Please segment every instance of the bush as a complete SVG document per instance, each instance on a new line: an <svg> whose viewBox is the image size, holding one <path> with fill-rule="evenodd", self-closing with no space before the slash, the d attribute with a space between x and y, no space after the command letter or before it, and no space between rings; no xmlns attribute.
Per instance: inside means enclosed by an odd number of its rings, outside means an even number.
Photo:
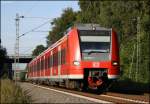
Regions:
<svg viewBox="0 0 150 104"><path fill-rule="evenodd" d="M11 81L7 79L3 79L5 80L1 80L1 90L0 88L1 94L1 103L31 103L31 97L29 96L27 91L24 91L24 93L20 86Z"/></svg>

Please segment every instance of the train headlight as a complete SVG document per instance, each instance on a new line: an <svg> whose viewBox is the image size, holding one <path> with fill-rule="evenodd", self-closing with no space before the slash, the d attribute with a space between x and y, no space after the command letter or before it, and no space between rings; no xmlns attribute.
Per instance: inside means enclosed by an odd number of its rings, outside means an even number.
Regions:
<svg viewBox="0 0 150 104"><path fill-rule="evenodd" d="M118 66L118 62L114 61L113 63L112 61L112 65L116 66L117 64Z"/></svg>
<svg viewBox="0 0 150 104"><path fill-rule="evenodd" d="M78 61L74 61L73 64L77 66L81 65L80 64L80 62Z"/></svg>
<svg viewBox="0 0 150 104"><path fill-rule="evenodd" d="M91 28L94 30L96 30L96 27Z"/></svg>

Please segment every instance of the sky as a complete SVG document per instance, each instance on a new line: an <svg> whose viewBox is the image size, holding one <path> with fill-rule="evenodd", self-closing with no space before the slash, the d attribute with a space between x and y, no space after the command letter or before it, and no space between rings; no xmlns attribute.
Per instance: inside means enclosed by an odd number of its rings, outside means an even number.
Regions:
<svg viewBox="0 0 150 104"><path fill-rule="evenodd" d="M73 8L74 11L78 11L79 9L78 1L1 1L1 30L2 46L3 46L7 49L7 53L10 54L14 54L15 41L16 37L16 28L15 21L16 13L20 14L19 15L19 16L23 16L26 18L20 18L19 34L21 35L26 32L27 32L40 25L47 21L52 21L55 18L59 17L62 13L65 8L69 7ZM22 54L31 54L34 49L37 45L42 44L45 46L46 46L46 38L48 34L47 30L48 31L52 29L51 28L50 22L47 23L47 24L36 30L37 31L47 31L45 32L31 32L19 38L19 53ZM40 17L38 18L33 18L35 17Z"/></svg>
<svg viewBox="0 0 150 104"><path fill-rule="evenodd" d="M59 17L62 13L65 8L69 7L73 8L74 12L75 11L81 10L79 8L78 1L1 1L1 37L2 41L1 45L7 49L7 54L10 55L14 54L14 50L16 37L16 27L15 23L16 13L20 14L19 15L19 16L23 16L26 18L20 18L19 33L19 35L21 35L37 27L47 21L49 21L47 24L36 30L37 31L47 31L51 30L51 28L50 21L51 21L55 18ZM32 52L35 48L37 45L44 44L42 45L46 46L46 38L48 34L48 32L31 32L19 38L19 54L32 54ZM19 64L21 70L25 69L26 64ZM40 18L35 18L35 17L39 17ZM13 66L14 68L14 63Z"/></svg>

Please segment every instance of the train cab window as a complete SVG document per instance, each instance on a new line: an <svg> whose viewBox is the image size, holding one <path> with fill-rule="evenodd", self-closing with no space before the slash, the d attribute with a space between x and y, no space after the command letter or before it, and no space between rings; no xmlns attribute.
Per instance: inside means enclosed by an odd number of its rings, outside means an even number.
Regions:
<svg viewBox="0 0 150 104"><path fill-rule="evenodd" d="M83 60L93 60L93 61L108 60L109 58L110 47L111 39L111 31L98 30L93 31L91 30L81 30L80 32L79 30L80 43L81 55Z"/></svg>

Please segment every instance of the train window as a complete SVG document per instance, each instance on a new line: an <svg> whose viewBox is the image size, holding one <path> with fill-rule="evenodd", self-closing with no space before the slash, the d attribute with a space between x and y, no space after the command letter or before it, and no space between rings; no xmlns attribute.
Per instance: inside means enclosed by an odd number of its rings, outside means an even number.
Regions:
<svg viewBox="0 0 150 104"><path fill-rule="evenodd" d="M30 69L29 69L31 73L31 64L30 66Z"/></svg>
<svg viewBox="0 0 150 104"><path fill-rule="evenodd" d="M49 59L49 69L51 66L51 57L53 56L50 56Z"/></svg>
<svg viewBox="0 0 150 104"><path fill-rule="evenodd" d="M33 72L35 69L35 62L33 65Z"/></svg>
<svg viewBox="0 0 150 104"><path fill-rule="evenodd" d="M40 59L38 62L38 70L40 70Z"/></svg>
<svg viewBox="0 0 150 104"><path fill-rule="evenodd" d="M45 58L44 60L43 58L42 62L43 66L42 69L44 69Z"/></svg>
<svg viewBox="0 0 150 104"><path fill-rule="evenodd" d="M48 65L47 61L48 63L48 58L46 56L45 61L45 69L49 68L47 67Z"/></svg>
<svg viewBox="0 0 150 104"><path fill-rule="evenodd" d="M36 71L37 69L37 60L36 62Z"/></svg>
<svg viewBox="0 0 150 104"><path fill-rule="evenodd" d="M105 60L109 60L110 45L111 41L111 31L105 31L107 30L103 31L105 30L101 31L103 30L92 31L86 30L88 31L83 30L85 31L81 30L83 31L79 31L80 43L80 47L83 61L84 60L91 60L96 61Z"/></svg>
<svg viewBox="0 0 150 104"><path fill-rule="evenodd" d="M30 73L30 66L29 64L28 70Z"/></svg>
<svg viewBox="0 0 150 104"><path fill-rule="evenodd" d="M39 64L37 60L37 70L39 70Z"/></svg>
<svg viewBox="0 0 150 104"><path fill-rule="evenodd" d="M39 65L39 70L41 70L41 60L40 58Z"/></svg>
<svg viewBox="0 0 150 104"><path fill-rule="evenodd" d="M54 66L53 65L53 55L51 55L50 60L50 67Z"/></svg>
<svg viewBox="0 0 150 104"><path fill-rule="evenodd" d="M53 66L57 66L58 64L58 52L56 53L54 53L53 56L54 57L53 60Z"/></svg>
<svg viewBox="0 0 150 104"><path fill-rule="evenodd" d="M58 65L61 65L62 61L61 63L61 51L59 51L58 54Z"/></svg>
<svg viewBox="0 0 150 104"><path fill-rule="evenodd" d="M38 61L36 61L36 70L38 70Z"/></svg>
<svg viewBox="0 0 150 104"><path fill-rule="evenodd" d="M32 73L34 69L34 64L32 64Z"/></svg>
<svg viewBox="0 0 150 104"><path fill-rule="evenodd" d="M37 70L39 70L39 64L37 60Z"/></svg>
<svg viewBox="0 0 150 104"><path fill-rule="evenodd" d="M56 66L58 66L58 51L56 54Z"/></svg>
<svg viewBox="0 0 150 104"><path fill-rule="evenodd" d="M55 63L55 54L53 54L53 66L56 66L54 65Z"/></svg>
<svg viewBox="0 0 150 104"><path fill-rule="evenodd" d="M36 70L36 60L35 62L35 72Z"/></svg>
<svg viewBox="0 0 150 104"><path fill-rule="evenodd" d="M41 71L43 68L43 61L42 58L40 64L41 62Z"/></svg>
<svg viewBox="0 0 150 104"><path fill-rule="evenodd" d="M43 61L43 68L42 69L46 68L45 67L44 62L45 64L45 59L43 59L42 63Z"/></svg>
<svg viewBox="0 0 150 104"><path fill-rule="evenodd" d="M30 72L32 72L32 63L31 66Z"/></svg>
<svg viewBox="0 0 150 104"><path fill-rule="evenodd" d="M39 70L38 67L39 69L38 65L39 67L38 60L37 62L37 70Z"/></svg>
<svg viewBox="0 0 150 104"><path fill-rule="evenodd" d="M80 43L82 52L90 52L93 51L94 53L94 51L98 53L101 53L99 52L104 53L105 53L109 52L110 44L110 42L82 42ZM89 54L90 54L91 53L89 53Z"/></svg>
<svg viewBox="0 0 150 104"><path fill-rule="evenodd" d="M32 63L31 66L30 72L32 72Z"/></svg>
<svg viewBox="0 0 150 104"><path fill-rule="evenodd" d="M44 69L46 69L47 62L47 58L45 56L44 63Z"/></svg>
<svg viewBox="0 0 150 104"><path fill-rule="evenodd" d="M45 57L43 60L43 69L45 69L46 65L45 67L46 59Z"/></svg>
<svg viewBox="0 0 150 104"><path fill-rule="evenodd" d="M32 63L30 67L30 73L32 70Z"/></svg>
<svg viewBox="0 0 150 104"><path fill-rule="evenodd" d="M32 65L32 72L34 69L34 62Z"/></svg>
<svg viewBox="0 0 150 104"><path fill-rule="evenodd" d="M48 56L47 61L47 68L51 67L50 66L50 56Z"/></svg>
<svg viewBox="0 0 150 104"><path fill-rule="evenodd" d="M36 62L36 72L37 70L37 60Z"/></svg>
<svg viewBox="0 0 150 104"><path fill-rule="evenodd" d="M30 67L30 73L32 70L32 63Z"/></svg>
<svg viewBox="0 0 150 104"><path fill-rule="evenodd" d="M110 36L111 32L111 30L95 30L97 31L89 30L80 30L79 33L80 36Z"/></svg>
<svg viewBox="0 0 150 104"><path fill-rule="evenodd" d="M46 59L45 57L43 60L43 69L45 69L46 65L45 67Z"/></svg>
<svg viewBox="0 0 150 104"><path fill-rule="evenodd" d="M41 66L40 70L42 70L43 67L42 60L41 58L40 65Z"/></svg>
<svg viewBox="0 0 150 104"><path fill-rule="evenodd" d="M49 55L47 58L47 68L49 68Z"/></svg>
<svg viewBox="0 0 150 104"><path fill-rule="evenodd" d="M66 51L67 50L63 49L61 51L61 64L65 64L66 62Z"/></svg>

